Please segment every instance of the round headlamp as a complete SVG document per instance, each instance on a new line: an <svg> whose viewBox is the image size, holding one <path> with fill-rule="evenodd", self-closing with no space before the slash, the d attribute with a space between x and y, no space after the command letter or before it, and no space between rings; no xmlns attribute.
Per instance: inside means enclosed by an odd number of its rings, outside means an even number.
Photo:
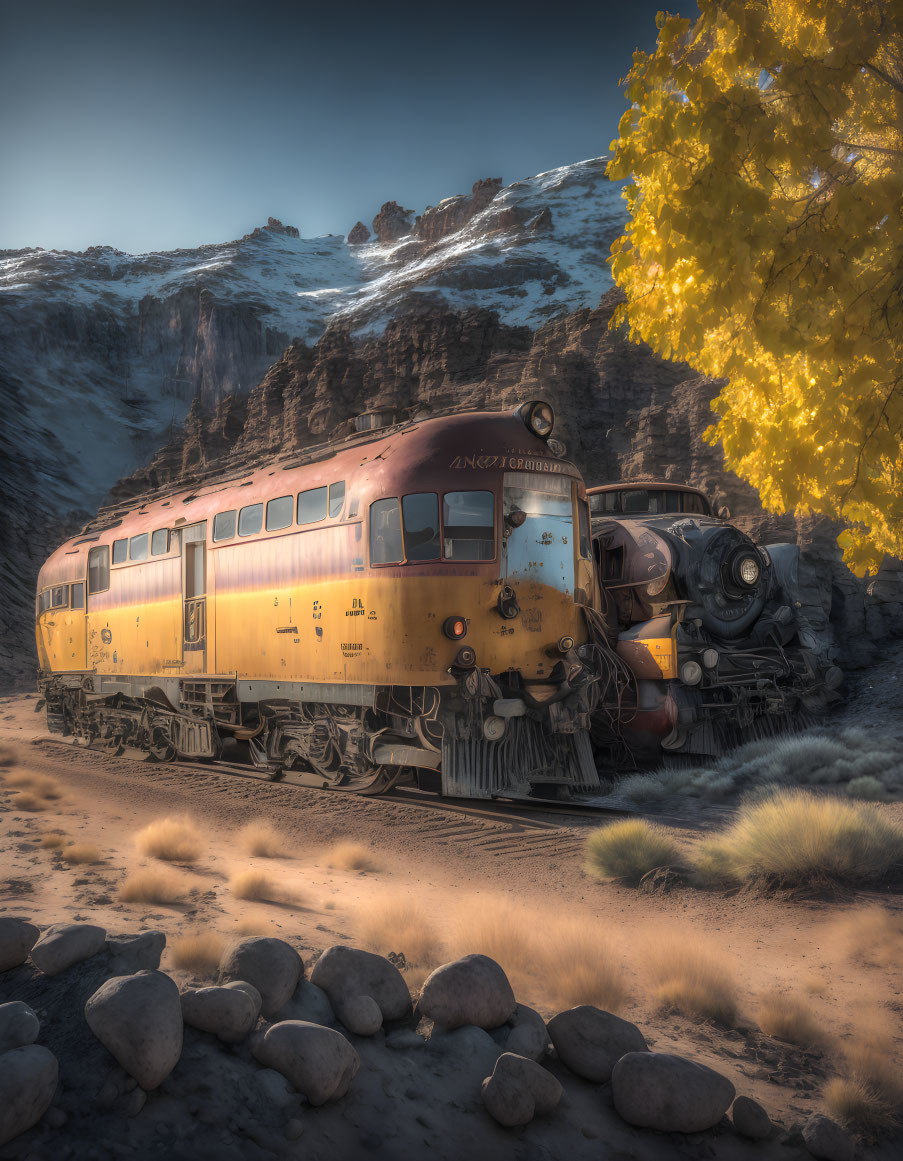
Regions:
<svg viewBox="0 0 903 1161"><path fill-rule="evenodd" d="M670 575L666 572L661 576L650 581L646 585L646 593L650 596L656 596L662 593L666 587Z"/></svg>
<svg viewBox="0 0 903 1161"><path fill-rule="evenodd" d="M532 401L524 404L518 409L518 413L527 427L533 434L542 439L548 439L554 427L554 411L549 404L543 401Z"/></svg>
<svg viewBox="0 0 903 1161"><path fill-rule="evenodd" d="M690 660L686 662L681 666L680 673L681 680L688 685L696 685L701 681L703 674L702 668L697 661Z"/></svg>
<svg viewBox="0 0 903 1161"><path fill-rule="evenodd" d="M742 556L736 563L735 568L735 574L738 580L743 584L749 587L753 587L758 581L760 573L760 567L756 558L750 555Z"/></svg>

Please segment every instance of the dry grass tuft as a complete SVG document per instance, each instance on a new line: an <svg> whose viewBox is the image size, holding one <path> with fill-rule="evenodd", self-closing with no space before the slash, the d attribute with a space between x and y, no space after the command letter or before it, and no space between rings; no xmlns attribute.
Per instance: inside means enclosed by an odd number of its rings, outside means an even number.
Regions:
<svg viewBox="0 0 903 1161"><path fill-rule="evenodd" d="M135 840L138 848L144 855L174 862L192 862L198 858L202 850L202 838L200 830L189 816L173 817L168 816L153 822L138 832Z"/></svg>
<svg viewBox="0 0 903 1161"><path fill-rule="evenodd" d="M15 792L15 797L11 805L13 810L23 810L29 812L39 812L47 809L48 807L46 800L28 791L20 790Z"/></svg>
<svg viewBox="0 0 903 1161"><path fill-rule="evenodd" d="M626 991L621 964L609 940L592 925L581 920L514 906L506 899L488 900L479 896L461 908L453 927L450 950L457 956L474 952L488 955L502 966L516 990L531 996L537 1004L551 1001L560 1007L588 1003L616 1012L625 1002Z"/></svg>
<svg viewBox="0 0 903 1161"><path fill-rule="evenodd" d="M183 902L187 896L188 886L184 877L169 869L161 867L138 870L127 876L119 890L119 898L125 902L149 902L163 904Z"/></svg>
<svg viewBox="0 0 903 1161"><path fill-rule="evenodd" d="M329 854L328 865L333 868L343 870L366 870L373 871L378 869L378 865L374 860L369 849L362 844L347 840L342 840L334 844Z"/></svg>
<svg viewBox="0 0 903 1161"><path fill-rule="evenodd" d="M824 1028L824 1023L813 1010L806 1000L791 994L772 991L760 995L755 1014L756 1021L764 1033L806 1048L825 1048L830 1040Z"/></svg>
<svg viewBox="0 0 903 1161"><path fill-rule="evenodd" d="M209 930L190 933L171 939L167 946L174 967L188 971L199 977L212 979L217 973L221 959L233 941L216 931Z"/></svg>
<svg viewBox="0 0 903 1161"><path fill-rule="evenodd" d="M61 832L53 831L44 834L41 839L40 844L41 848L45 849L54 850L62 848L68 841L67 836Z"/></svg>
<svg viewBox="0 0 903 1161"><path fill-rule="evenodd" d="M229 888L233 896L238 899L262 902L288 902L285 890L276 884L271 877L262 871L250 869L235 873L229 880ZM296 895L292 901L297 901Z"/></svg>
<svg viewBox="0 0 903 1161"><path fill-rule="evenodd" d="M284 838L274 825L265 819L258 819L247 823L239 832L239 842L247 854L253 857L263 857L274 858L283 857L286 853L286 846Z"/></svg>
<svg viewBox="0 0 903 1161"><path fill-rule="evenodd" d="M858 908L848 913L836 926L836 935L843 945L849 958L882 967L891 967L903 962L903 915L893 913L878 903Z"/></svg>
<svg viewBox="0 0 903 1161"><path fill-rule="evenodd" d="M586 870L597 878L612 878L635 885L647 872L664 867L678 867L681 862L678 848L664 830L641 819L627 819L606 825L592 832L586 841Z"/></svg>
<svg viewBox="0 0 903 1161"><path fill-rule="evenodd" d="M657 935L649 939L645 949L644 961L653 980L657 1004L662 1010L677 1012L695 1020L712 1021L725 1027L736 1027L738 1015L738 985L730 959L721 949L710 943L694 938L688 933L681 935Z"/></svg>
<svg viewBox="0 0 903 1161"><path fill-rule="evenodd" d="M402 953L410 965L433 966L440 962L441 946L439 936L422 910L412 901L403 897L387 897L380 900L370 901L362 906L355 920L356 934L363 946L381 954L392 952Z"/></svg>
<svg viewBox="0 0 903 1161"><path fill-rule="evenodd" d="M60 785L51 778L41 775L28 772L22 772L6 776L5 781L7 785L31 793L40 798L50 800L61 798Z"/></svg>
<svg viewBox="0 0 903 1161"><path fill-rule="evenodd" d="M903 1084L890 1046L881 1044L879 1037L879 1042L856 1040L844 1050L845 1061L843 1075L829 1080L824 1091L824 1099L829 1112L842 1123L867 1136L873 1136L897 1126L903 1098Z"/></svg>
<svg viewBox="0 0 903 1161"><path fill-rule="evenodd" d="M19 751L13 746L4 742L0 742L0 768L10 768L18 765L20 758Z"/></svg>
<svg viewBox="0 0 903 1161"><path fill-rule="evenodd" d="M76 865L96 863L102 861L101 851L97 846L90 844L81 844L77 843L64 847L61 853L64 860L71 864Z"/></svg>
<svg viewBox="0 0 903 1161"><path fill-rule="evenodd" d="M819 797L805 791L778 790L763 799L742 805L733 824L721 835L703 844L700 868L709 877L729 877L739 881L758 882L764 886L797 887L816 886L831 883L866 884L884 878L894 866L903 863L903 827L882 815L874 805L831 797Z"/></svg>

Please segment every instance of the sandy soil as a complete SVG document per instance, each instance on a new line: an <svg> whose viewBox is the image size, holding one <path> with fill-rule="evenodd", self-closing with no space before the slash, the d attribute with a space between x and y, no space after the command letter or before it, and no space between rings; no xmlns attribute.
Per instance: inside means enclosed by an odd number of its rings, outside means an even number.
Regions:
<svg viewBox="0 0 903 1161"><path fill-rule="evenodd" d="M413 900L451 947L468 913L527 911L538 926L564 914L607 934L624 973L628 996L619 1013L639 1024L654 1048L686 1054L728 1074L740 1092L755 1097L785 1129L820 1109L820 1085L834 1070L832 1053L806 1052L759 1033L752 1020L758 994L777 988L804 996L837 1046L871 1027L891 1036L898 1054L903 1040L903 969L869 966L851 957L841 932L848 912L878 897L867 892L843 899L791 901L681 888L658 896L596 881L583 872L583 841L599 816L498 805L451 804L401 791L393 798L371 800L273 784L197 766L149 764L83 750L48 735L33 694L0 698L0 739L17 747L21 769L55 779L61 794L36 813L15 808L16 795L0 784L3 835L0 841L0 914L26 914L39 924L84 918L118 932L158 927L172 939L197 931L277 934L297 945L306 961L334 942L355 942L359 919L389 897ZM650 947L673 935L677 942L714 944L737 978L745 1028L729 1031L656 1011L646 964ZM190 897L178 906L121 902L117 892L128 873L158 863L137 852L134 834L154 818L188 812L197 821L204 840L200 858L178 869L189 885ZM727 816L728 807L694 804L655 816L688 849ZM239 847L236 833L250 818L268 818L286 838L288 856L277 859L248 858ZM278 884L283 901L271 903L240 901L229 891L230 876L249 867L264 869ZM41 836L53 829L102 851L101 863L71 866L55 851L40 847ZM344 837L364 844L371 854L374 870L338 870L329 865L333 844ZM517 993L549 1017L559 1008L547 980L531 977ZM180 980L188 976L174 967L168 947L161 966ZM881 903L901 912L903 899L881 895ZM873 1155L895 1155L889 1144Z"/></svg>

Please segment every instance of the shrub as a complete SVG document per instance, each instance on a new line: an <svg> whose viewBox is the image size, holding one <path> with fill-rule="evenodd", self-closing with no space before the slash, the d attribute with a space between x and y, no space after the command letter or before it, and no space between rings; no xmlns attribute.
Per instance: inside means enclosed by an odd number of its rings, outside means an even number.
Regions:
<svg viewBox="0 0 903 1161"><path fill-rule="evenodd" d="M772 991L760 996L755 1015L760 1028L767 1034L803 1047L820 1048L826 1046L827 1038L823 1023L805 1000L789 994Z"/></svg>
<svg viewBox="0 0 903 1161"><path fill-rule="evenodd" d="M273 858L282 857L286 852L284 839L280 832L267 820L260 819L249 822L239 832L239 840L246 853L254 857L266 857Z"/></svg>
<svg viewBox="0 0 903 1161"><path fill-rule="evenodd" d="M220 933L213 931L203 931L185 934L168 942L168 950L174 967L192 972L196 976L207 978L213 977L217 973L221 959L232 941Z"/></svg>
<svg viewBox="0 0 903 1161"><path fill-rule="evenodd" d="M19 753L15 747L5 742L0 742L0 768L8 768L16 766L20 759Z"/></svg>
<svg viewBox="0 0 903 1161"><path fill-rule="evenodd" d="M62 858L67 862L74 865L88 864L100 862L102 858L100 849L96 846L89 844L72 844L62 849Z"/></svg>
<svg viewBox="0 0 903 1161"><path fill-rule="evenodd" d="M724 833L702 844L700 865L704 873L719 872L739 880L760 881L763 885L796 887L830 882L864 884L881 879L903 860L903 829L870 804L850 802L836 797L818 797L804 791L778 790L762 801L742 805L733 824Z"/></svg>
<svg viewBox="0 0 903 1161"><path fill-rule="evenodd" d="M609 824L590 833L586 845L586 867L589 872L599 878L613 878L635 885L649 871L662 867L675 867L681 862L677 846L664 830L641 819L628 819Z"/></svg>
<svg viewBox="0 0 903 1161"><path fill-rule="evenodd" d="M648 940L645 949L645 962L655 986L655 1000L662 1010L676 1012L696 1020L710 1020L727 1028L736 1025L738 987L729 958L718 948L688 935L671 935L664 937L659 933Z"/></svg>
<svg viewBox="0 0 903 1161"><path fill-rule="evenodd" d="M849 958L884 967L898 966L903 960L903 916L891 912L879 904L872 904L852 910L838 923L836 933L844 945Z"/></svg>
<svg viewBox="0 0 903 1161"><path fill-rule="evenodd" d="M58 832L47 832L41 837L40 846L45 849L60 849L66 844L67 840L66 836L62 833Z"/></svg>
<svg viewBox="0 0 903 1161"><path fill-rule="evenodd" d="M21 810L29 812L39 812L47 809L47 802L42 798L28 791L19 790L15 792L15 797L11 805L13 810Z"/></svg>
<svg viewBox="0 0 903 1161"><path fill-rule="evenodd" d="M285 892L263 871L249 869L235 874L230 878L229 887L233 896L238 899L254 901L275 902L285 901Z"/></svg>
<svg viewBox="0 0 903 1161"><path fill-rule="evenodd" d="M153 822L137 833L135 842L138 848L145 855L172 862L191 862L198 858L202 849L202 839L199 829L189 817L185 816L180 818L166 817Z"/></svg>
<svg viewBox="0 0 903 1161"><path fill-rule="evenodd" d="M161 867L135 871L126 878L119 889L119 897L125 902L151 902L160 904L181 903L187 895L187 883L182 876L166 868Z"/></svg>
<svg viewBox="0 0 903 1161"><path fill-rule="evenodd" d="M27 772L8 775L5 779L7 785L31 793L38 798L51 800L61 797L59 784L51 778L41 775Z"/></svg>
<svg viewBox="0 0 903 1161"><path fill-rule="evenodd" d="M846 792L849 797L867 801L884 801L889 797L887 789L884 784L872 775L865 775L852 779L846 786Z"/></svg>
<svg viewBox="0 0 903 1161"><path fill-rule="evenodd" d="M372 871L378 869L377 865L367 847L359 843L347 840L341 840L334 845L329 855L328 862L330 867L342 870L368 870Z"/></svg>
<svg viewBox="0 0 903 1161"><path fill-rule="evenodd" d="M440 941L437 933L424 913L413 901L400 896L371 901L362 907L357 915L355 924L358 936L363 946L379 953L401 952L408 964L433 965L440 961ZM327 909L335 905L326 903Z"/></svg>
<svg viewBox="0 0 903 1161"><path fill-rule="evenodd" d="M843 1075L830 1079L824 1090L825 1103L829 1110L838 1120L859 1132L871 1136L894 1127L898 1123L900 1107L903 1102L903 1085L893 1053L893 1043L882 1043L879 1035L874 1041L854 1040L844 1051Z"/></svg>

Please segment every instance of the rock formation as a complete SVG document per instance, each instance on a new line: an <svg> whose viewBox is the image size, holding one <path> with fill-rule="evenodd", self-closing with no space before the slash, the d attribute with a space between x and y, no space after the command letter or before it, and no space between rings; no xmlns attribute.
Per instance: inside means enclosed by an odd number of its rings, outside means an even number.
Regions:
<svg viewBox="0 0 903 1161"><path fill-rule="evenodd" d="M372 222L373 232L381 243L391 242L395 241L409 233L411 229L411 221L414 215L414 211L402 207L395 201L385 202Z"/></svg>
<svg viewBox="0 0 903 1161"><path fill-rule="evenodd" d="M370 239L370 232L362 222L358 221L351 229L346 237L346 241L352 245L357 245L365 243Z"/></svg>
<svg viewBox="0 0 903 1161"><path fill-rule="evenodd" d="M416 218L414 226L414 234L423 241L434 242L458 230L467 222L483 210L495 197L502 187L502 178L486 178L473 183L471 195L467 196L459 194L445 199L435 207L428 206L421 215Z"/></svg>

